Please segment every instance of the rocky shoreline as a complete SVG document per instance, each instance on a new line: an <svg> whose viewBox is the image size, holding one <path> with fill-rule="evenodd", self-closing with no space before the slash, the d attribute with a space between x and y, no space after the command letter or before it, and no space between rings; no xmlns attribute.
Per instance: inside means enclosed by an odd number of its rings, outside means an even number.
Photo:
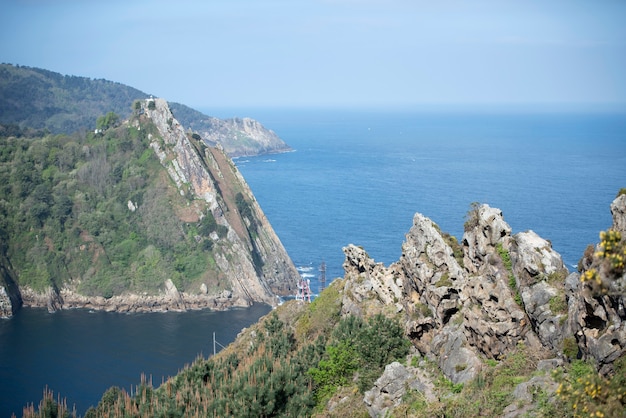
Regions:
<svg viewBox="0 0 626 418"><path fill-rule="evenodd" d="M177 312L206 309L221 311L239 307L251 307L251 301L234 296L230 290L224 290L217 294L192 294L178 291L172 282L168 280L165 285L165 291L158 295L136 294L132 293L105 298L101 296L85 296L67 288L57 291L50 287L43 293L37 292L30 288L21 288L20 290L24 307L45 308L51 313L64 309L83 309L109 312L128 313Z"/></svg>

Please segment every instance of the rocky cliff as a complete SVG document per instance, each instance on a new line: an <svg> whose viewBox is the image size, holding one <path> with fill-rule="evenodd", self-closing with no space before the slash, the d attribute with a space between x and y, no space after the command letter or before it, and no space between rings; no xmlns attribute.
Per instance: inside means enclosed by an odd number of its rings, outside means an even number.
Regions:
<svg viewBox="0 0 626 418"><path fill-rule="evenodd" d="M155 137L150 144L182 194L188 186L192 193L206 202L218 223L229 228L227 238L230 242L216 258L217 263L233 284L233 291L235 296L250 300L276 304L277 300L274 294L281 295L292 294L296 280L299 274L257 202L243 177L221 147L206 147L202 142L194 143L193 138L189 138L180 124L173 116L166 101L162 99L147 99L146 114L154 123L159 131L160 137ZM151 111L150 102L156 103Z"/></svg>
<svg viewBox="0 0 626 418"><path fill-rule="evenodd" d="M438 365L443 375L455 383L472 383L485 368L487 359L501 360L522 345L531 354L527 360L548 370L572 358L592 359L604 375L612 375L614 362L626 354L626 319L624 286L626 282L623 261L626 256L624 239L626 216L626 195L621 195L611 205L614 222L595 249L588 250L581 261L581 270L570 274L549 242L531 231L512 234L500 211L485 205L475 207L469 214L461 244L442 233L434 222L418 213L403 245L401 259L388 267L373 261L363 249L351 245L345 248L342 313L368 316L378 312L401 312L404 319L407 335L421 354ZM418 371L396 365L388 369L364 399L372 416L382 416L399 404L409 388L417 387L428 399L427 382ZM558 385L548 377L518 389L515 403L505 410L508 416L520 416L528 412L532 398L528 391L535 387L553 394ZM385 388L393 378L398 389L391 392Z"/></svg>
<svg viewBox="0 0 626 418"><path fill-rule="evenodd" d="M29 189L28 199L6 201L6 235L10 237L8 257L0 261L5 278L0 287L0 304L6 316L23 300L23 305L47 307L49 311L70 308L80 308L127 312L181 310L206 308L223 309L260 302L276 306L280 295L293 295L299 274L246 183L234 164L221 148L208 147L198 135L186 132L170 111L168 104L164 99L147 99L138 103L129 120L87 137L80 146L67 137L65 147L75 153L64 166L56 165L57 177L47 185ZM20 211L43 199L48 208L33 217L18 216ZM49 139L27 141L33 149L39 146L43 154L48 153ZM24 178L38 182L39 170L46 170L43 164ZM21 299L15 297L10 274L14 269L13 283L19 284ZM65 196L51 198L48 186ZM2 172L10 174L19 161L10 161L12 165ZM20 140L8 138L7 146L11 148ZM12 270L9 258L17 260ZM64 201L63 211L56 209Z"/></svg>
<svg viewBox="0 0 626 418"><path fill-rule="evenodd" d="M219 144L230 157L252 156L257 155L287 152L293 150L285 142L281 140L275 132L266 128L259 122L250 118L233 118L221 119L205 115L187 107L173 102L170 107L174 115L185 128L200 135L207 145L215 147Z"/></svg>
<svg viewBox="0 0 626 418"><path fill-rule="evenodd" d="M16 282L16 278L11 265L5 254L4 245L0 245L0 318L6 318L10 317L21 307L22 303L21 293L20 292Z"/></svg>

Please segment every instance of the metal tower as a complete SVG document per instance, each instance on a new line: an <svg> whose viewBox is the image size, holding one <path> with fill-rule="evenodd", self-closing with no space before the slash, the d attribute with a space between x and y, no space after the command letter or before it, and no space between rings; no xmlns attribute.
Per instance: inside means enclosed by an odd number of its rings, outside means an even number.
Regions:
<svg viewBox="0 0 626 418"><path fill-rule="evenodd" d="M326 283L326 266L325 262L322 262L319 269L320 273L319 279L320 287L320 293L325 289Z"/></svg>

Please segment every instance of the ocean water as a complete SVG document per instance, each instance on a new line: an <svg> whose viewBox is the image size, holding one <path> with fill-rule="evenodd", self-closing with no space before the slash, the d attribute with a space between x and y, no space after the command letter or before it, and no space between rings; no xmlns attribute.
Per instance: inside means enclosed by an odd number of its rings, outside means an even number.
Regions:
<svg viewBox="0 0 626 418"><path fill-rule="evenodd" d="M376 260L387 265L399 259L404 236L411 226L416 211L429 217L443 229L461 239L465 216L472 202L486 203L501 210L513 233L530 230L551 241L570 270L574 269L586 246L597 242L599 231L608 228L612 222L609 206L620 188L626 187L626 113L544 112L357 112L312 110L261 112L254 115L296 150L290 153L235 160L291 257L311 283L314 293L319 289L318 268L322 261L327 265L327 282L343 275L343 247L350 243L361 246Z"/></svg>
<svg viewBox="0 0 626 418"><path fill-rule="evenodd" d="M327 282L343 275L343 247L351 243L362 246L374 259L387 265L399 259L404 238L417 211L429 217L443 229L461 239L465 214L472 202L487 203L502 210L514 233L531 229L550 241L572 271L587 245L598 241L598 233L612 224L609 206L619 189L626 186L626 113L533 112L404 111L398 112L307 110L274 110L251 110L239 115L226 110L206 112L219 117L252 116L274 131L293 148L295 152L235 160L283 244L305 278L310 278L313 293L319 292L318 267L324 261L327 267ZM39 401L45 384L68 399L81 413L99 400L103 392L112 385L128 388L139 383L141 372L152 376L155 384L194 360L199 353L211 354L213 330L222 344L230 343L239 331L269 311L266 305L224 313L202 312L127 315L68 311L51 314L39 309L24 309L11 320L0 321L0 417L19 415L24 404Z"/></svg>

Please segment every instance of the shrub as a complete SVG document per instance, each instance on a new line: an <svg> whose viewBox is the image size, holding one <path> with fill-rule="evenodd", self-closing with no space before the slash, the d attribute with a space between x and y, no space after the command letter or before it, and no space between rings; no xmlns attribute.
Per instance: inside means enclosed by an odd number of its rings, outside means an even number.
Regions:
<svg viewBox="0 0 626 418"><path fill-rule="evenodd" d="M551 311L555 314L559 314L566 313L568 308L566 300L564 294L557 294L549 299L549 306Z"/></svg>
<svg viewBox="0 0 626 418"><path fill-rule="evenodd" d="M578 345L574 336L570 336L563 339L563 354L569 359L573 359L577 358L579 351Z"/></svg>
<svg viewBox="0 0 626 418"><path fill-rule="evenodd" d="M473 202L470 204L470 208L465 217L464 227L464 231L467 232L473 229L478 226L479 222L479 214L480 204L477 202Z"/></svg>
<svg viewBox="0 0 626 418"><path fill-rule="evenodd" d="M601 377L593 364L579 360L572 362L569 372L560 377L561 382L556 392L562 409L570 416L581 417L593 416L602 417L614 417L623 416L626 406L626 357L623 357L615 362L615 374L609 378Z"/></svg>

